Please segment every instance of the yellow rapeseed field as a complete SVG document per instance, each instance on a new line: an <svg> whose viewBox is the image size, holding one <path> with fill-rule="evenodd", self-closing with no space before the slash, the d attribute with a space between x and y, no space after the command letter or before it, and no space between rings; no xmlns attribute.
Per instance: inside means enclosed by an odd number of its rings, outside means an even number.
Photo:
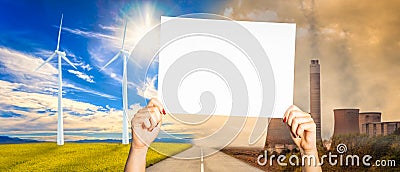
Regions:
<svg viewBox="0 0 400 172"><path fill-rule="evenodd" d="M0 171L123 171L126 159L129 152L130 145L123 145L119 143L67 143L63 146L57 146L56 143L31 143L27 144L4 144L0 145ZM152 144L153 147L164 152L168 152L168 155L173 155L191 147L191 144L175 143L161 143L157 142ZM147 155L147 166L154 164L168 157L151 149L150 148Z"/></svg>

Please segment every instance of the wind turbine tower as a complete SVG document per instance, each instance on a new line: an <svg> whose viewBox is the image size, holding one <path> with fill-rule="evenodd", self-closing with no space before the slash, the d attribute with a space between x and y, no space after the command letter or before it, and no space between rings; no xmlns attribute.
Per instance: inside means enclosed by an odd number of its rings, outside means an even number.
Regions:
<svg viewBox="0 0 400 172"><path fill-rule="evenodd" d="M58 116L57 135L57 145L64 145L64 136L63 121L63 117L62 98L62 59L63 59L72 66L76 69L77 69L67 57L65 52L59 50L60 41L60 37L62 28L63 15L62 13L61 18L60 25L58 34L58 38L56 50L54 52L47 60L34 70L36 71L51 60L56 54L58 57Z"/></svg>
<svg viewBox="0 0 400 172"><path fill-rule="evenodd" d="M123 40L122 41L122 46L119 52L104 66L100 69L100 71L104 70L104 69L122 55L123 59L123 74L122 89L123 101L122 130L122 144L129 144L129 136L128 127L127 110L128 106L127 91L127 61L130 56L131 52L127 50L124 49L124 46L126 34L127 20L125 23ZM134 61L133 62L140 67L141 66Z"/></svg>

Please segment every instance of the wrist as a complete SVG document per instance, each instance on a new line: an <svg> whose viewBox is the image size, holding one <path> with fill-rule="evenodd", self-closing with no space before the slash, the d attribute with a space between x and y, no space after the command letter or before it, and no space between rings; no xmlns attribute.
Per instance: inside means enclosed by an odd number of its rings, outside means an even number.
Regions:
<svg viewBox="0 0 400 172"><path fill-rule="evenodd" d="M148 148L146 147L142 147L138 148L132 147L132 152L134 156L135 157L139 158L140 157L145 158L147 154Z"/></svg>
<svg viewBox="0 0 400 172"><path fill-rule="evenodd" d="M301 154L306 155L318 155L318 152L317 148L314 148L310 149L305 149L307 150L301 149L300 153L301 151Z"/></svg>
<svg viewBox="0 0 400 172"><path fill-rule="evenodd" d="M134 149L146 149L147 151L148 147L146 144L141 144L143 143L136 144L133 142L132 141L131 147Z"/></svg>
<svg viewBox="0 0 400 172"><path fill-rule="evenodd" d="M132 146L133 151L138 152L147 152L148 151L148 147L147 146L137 147L133 145Z"/></svg>

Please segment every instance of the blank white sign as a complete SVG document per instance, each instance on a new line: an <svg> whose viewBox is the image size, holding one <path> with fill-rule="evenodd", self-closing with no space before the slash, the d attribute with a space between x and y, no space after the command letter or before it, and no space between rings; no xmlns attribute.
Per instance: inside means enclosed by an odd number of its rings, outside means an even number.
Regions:
<svg viewBox="0 0 400 172"><path fill-rule="evenodd" d="M235 116L266 117L281 118L288 107L293 104L294 64L295 58L295 41L296 25L285 23L252 22L246 21L233 21L204 19L161 17L161 43L162 49L159 56L158 92L159 98L165 105L171 105L166 107L169 113L183 114L231 115ZM246 35L241 33L233 34L232 38L230 36L214 34L219 32L192 34L187 34L185 30L197 24L208 29L209 31L214 29L220 31L225 29L228 32L227 28L231 27L232 22L236 23L242 27L254 36L260 46L265 52L266 56L261 56L249 57L236 43L229 40L234 40L233 37ZM255 68L254 58L265 58L259 61L269 60L269 64L265 63L266 69L269 65L272 69L274 82L268 82L274 85L273 89L274 94L273 101L263 101L263 93L270 91L271 87L266 87L260 84L259 68ZM244 99L248 98L248 104L243 105L247 113L236 113L232 111L233 106L239 106L233 101L240 101L234 98L234 94L238 90L246 92ZM237 81L234 76L233 81L229 81L222 73L229 73L227 66L233 65L241 75L237 75ZM271 113L266 114L262 114L260 109L263 103L268 103L271 107ZM176 72L188 66L195 66L200 65L192 70L188 71L183 70L184 74L176 75ZM201 61L196 60L186 61L184 65L178 60L183 57L194 58L201 58ZM167 85L163 83L172 80L168 78L172 78L180 83ZM175 24L163 28L163 24L174 19ZM208 64L217 64L221 67L216 69L207 68ZM238 82L244 82L243 90L234 87L238 85ZM176 39L163 39L171 35L178 35ZM167 73L172 69L176 71L171 74ZM178 98L169 98L174 95ZM174 94L167 94L171 91ZM247 44L252 44L255 42L250 42ZM213 105L208 105L211 101ZM216 60L209 57L215 57ZM171 88L172 85L177 88ZM173 100L175 102L166 102ZM178 33L182 31L182 35Z"/></svg>

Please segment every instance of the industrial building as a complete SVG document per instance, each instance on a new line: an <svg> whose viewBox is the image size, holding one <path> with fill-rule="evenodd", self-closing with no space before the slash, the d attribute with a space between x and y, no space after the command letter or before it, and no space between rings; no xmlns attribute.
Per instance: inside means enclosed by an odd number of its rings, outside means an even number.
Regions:
<svg viewBox="0 0 400 172"><path fill-rule="evenodd" d="M335 118L334 125L334 135L346 134L359 133L360 133L359 124L359 109L334 109L334 120Z"/></svg>
<svg viewBox="0 0 400 172"><path fill-rule="evenodd" d="M360 133L366 133L366 125L364 125L362 124L377 122L381 122L381 113L379 112L362 112L364 113L359 113L359 121Z"/></svg>
<svg viewBox="0 0 400 172"><path fill-rule="evenodd" d="M295 144L292 139L287 125L283 122L281 118L271 118L270 123L269 121L267 135L265 146L266 149L272 152L273 151L279 152L284 149L291 149L295 148Z"/></svg>
<svg viewBox="0 0 400 172"><path fill-rule="evenodd" d="M386 122L381 122L381 112L359 112L359 109L334 109L334 116L335 120L334 131L334 135L347 134L353 134L357 133L366 134L372 136L376 136L392 134L396 129L400 128L400 121Z"/></svg>
<svg viewBox="0 0 400 172"><path fill-rule="evenodd" d="M373 122L362 124L363 128L365 128L366 129L362 132L371 136L379 136L383 135L384 136L390 134L392 134L396 129L400 128L400 121L396 121L398 122Z"/></svg>

